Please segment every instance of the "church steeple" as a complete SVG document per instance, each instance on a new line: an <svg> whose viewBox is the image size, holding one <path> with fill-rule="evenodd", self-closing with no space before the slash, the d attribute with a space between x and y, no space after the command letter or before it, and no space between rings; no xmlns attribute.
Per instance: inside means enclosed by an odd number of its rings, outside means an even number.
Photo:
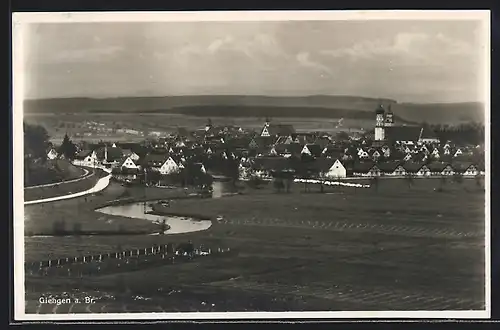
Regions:
<svg viewBox="0 0 500 330"><path fill-rule="evenodd" d="M205 131L209 131L212 127L212 120L209 118L206 125L205 130Z"/></svg>
<svg viewBox="0 0 500 330"><path fill-rule="evenodd" d="M385 126L393 126L394 124L394 122L393 113L391 109L391 105L388 105L388 111L385 118Z"/></svg>

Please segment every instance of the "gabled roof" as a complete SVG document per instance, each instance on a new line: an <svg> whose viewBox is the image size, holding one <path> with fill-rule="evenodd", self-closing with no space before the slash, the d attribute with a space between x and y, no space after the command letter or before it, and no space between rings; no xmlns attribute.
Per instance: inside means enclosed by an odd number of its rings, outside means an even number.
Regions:
<svg viewBox="0 0 500 330"><path fill-rule="evenodd" d="M316 156L316 157L321 155L322 151L322 147L316 144L309 144L305 146L307 147L307 148L311 154L311 155Z"/></svg>
<svg viewBox="0 0 500 330"><path fill-rule="evenodd" d="M370 161L366 161L368 162L355 162L353 165L353 171L355 172L366 173L370 171L375 165L375 163Z"/></svg>
<svg viewBox="0 0 500 330"><path fill-rule="evenodd" d="M377 164L378 168L383 172L387 173L391 173L395 171L397 167L401 165L401 162L397 161L393 161L389 162L385 162Z"/></svg>
<svg viewBox="0 0 500 330"><path fill-rule="evenodd" d="M464 172L470 167L475 164L471 163L473 162L452 162L451 166L455 171L460 172Z"/></svg>
<svg viewBox="0 0 500 330"><path fill-rule="evenodd" d="M411 162L406 162L403 166L404 169L409 172L414 173L418 172L425 164L421 162L415 162L409 161Z"/></svg>
<svg viewBox="0 0 500 330"><path fill-rule="evenodd" d="M433 162L427 165L430 171L435 172L442 172L449 164L445 162Z"/></svg>
<svg viewBox="0 0 500 330"><path fill-rule="evenodd" d="M81 151L75 155L75 159L84 159L88 156L94 151L91 150L83 150Z"/></svg>
<svg viewBox="0 0 500 330"><path fill-rule="evenodd" d="M144 165L159 167L159 166L163 165L170 155L166 154L160 154L150 153L143 158L141 162Z"/></svg>

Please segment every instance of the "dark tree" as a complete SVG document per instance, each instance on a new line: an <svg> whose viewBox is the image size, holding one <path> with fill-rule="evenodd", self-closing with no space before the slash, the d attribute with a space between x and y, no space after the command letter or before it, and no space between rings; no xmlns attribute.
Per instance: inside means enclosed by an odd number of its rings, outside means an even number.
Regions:
<svg viewBox="0 0 500 330"><path fill-rule="evenodd" d="M160 225L160 230L159 234L161 235L165 234L165 232L168 228L167 224L166 223L166 219L163 219Z"/></svg>
<svg viewBox="0 0 500 330"><path fill-rule="evenodd" d="M463 176L459 173L455 173L453 176L453 180L454 182L459 184L463 183Z"/></svg>
<svg viewBox="0 0 500 330"><path fill-rule="evenodd" d="M59 148L58 153L64 155L65 159L73 160L75 155L77 151L77 149L75 145L69 138L67 134L65 134L63 141L60 147Z"/></svg>
<svg viewBox="0 0 500 330"><path fill-rule="evenodd" d="M376 192L378 192L379 184L379 180L378 176L374 176L371 180L371 183L374 188Z"/></svg>
<svg viewBox="0 0 500 330"><path fill-rule="evenodd" d="M284 184L282 179L280 178L275 178L273 182L274 187L279 194L284 188Z"/></svg>
<svg viewBox="0 0 500 330"><path fill-rule="evenodd" d="M414 175L411 173L407 173L406 176L406 180L408 184L408 188L411 189L414 184Z"/></svg>
<svg viewBox="0 0 500 330"><path fill-rule="evenodd" d="M82 232L82 228L81 223L77 222L78 223L74 223L73 227L73 231L74 235L80 235Z"/></svg>
<svg viewBox="0 0 500 330"><path fill-rule="evenodd" d="M37 125L31 125L23 122L24 136L24 154L30 159L39 159L46 160L46 152L49 145L49 136L46 130L43 126Z"/></svg>
<svg viewBox="0 0 500 330"><path fill-rule="evenodd" d="M256 176L252 176L247 182L248 186L249 186L254 189L259 189L261 185L263 180Z"/></svg>
<svg viewBox="0 0 500 330"><path fill-rule="evenodd" d="M440 186L441 192L444 188L444 187L447 183L447 177L444 175L442 175L440 179Z"/></svg>

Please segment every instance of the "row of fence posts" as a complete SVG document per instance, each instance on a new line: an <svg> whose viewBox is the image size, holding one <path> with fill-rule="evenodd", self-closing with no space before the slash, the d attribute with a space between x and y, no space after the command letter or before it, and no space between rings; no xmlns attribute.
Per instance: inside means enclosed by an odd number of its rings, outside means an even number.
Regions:
<svg viewBox="0 0 500 330"><path fill-rule="evenodd" d="M28 263L27 266L34 268L38 267L39 269L47 267L55 267L70 264L83 263L87 263L99 261L100 262L107 259L121 259L126 257L130 257L144 255L154 255L161 254L163 259L165 258L165 254L169 253L178 255L173 245L171 246L171 250L168 249L168 245L158 245L147 248L130 250L118 252L113 252L95 255L74 257L69 257ZM208 253L199 249L195 249L194 254L197 255L201 255L205 253L212 254L211 249L208 249ZM229 252L230 248L224 249L219 247L217 249L217 253Z"/></svg>

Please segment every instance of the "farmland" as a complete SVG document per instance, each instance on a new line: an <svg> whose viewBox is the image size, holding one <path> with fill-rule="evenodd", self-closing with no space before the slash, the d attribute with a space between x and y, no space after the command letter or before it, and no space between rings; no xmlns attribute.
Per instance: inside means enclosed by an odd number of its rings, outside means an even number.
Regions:
<svg viewBox="0 0 500 330"><path fill-rule="evenodd" d="M36 260L46 256L49 251L57 257L115 251L117 245L127 248L137 248L170 242L177 243L188 241L214 246L227 246L238 251L238 256L221 259L204 258L183 264L162 266L129 272L77 278L26 277L27 313L58 313L118 312L230 311L339 310L381 310L484 309L484 192L475 185L474 180L446 184L443 192L434 191L440 180L418 179L411 187L403 179L380 180L377 188L356 189L345 187L326 187L323 193L319 193L319 188L311 186L307 194L302 184L295 184L290 193L275 193L270 186L252 190L241 184L241 194L222 198L173 200L167 212L204 214L208 217L223 216L207 231L169 236L102 236L73 238L69 237L25 237L26 260ZM74 211L75 203L79 203L78 219L94 226L106 223L92 210L103 201L113 199L130 189L129 196L143 197L144 192L114 184L86 203L78 199L65 201L49 206L53 217L66 217ZM74 295L90 295L99 298L96 304L40 305L37 298L48 292L55 296L65 292ZM148 221L118 217L111 226L121 224L132 230L149 225ZM47 216L35 218L41 206L28 206L25 212L31 216L27 226L34 231ZM165 194L151 190L149 198L169 198Z"/></svg>

